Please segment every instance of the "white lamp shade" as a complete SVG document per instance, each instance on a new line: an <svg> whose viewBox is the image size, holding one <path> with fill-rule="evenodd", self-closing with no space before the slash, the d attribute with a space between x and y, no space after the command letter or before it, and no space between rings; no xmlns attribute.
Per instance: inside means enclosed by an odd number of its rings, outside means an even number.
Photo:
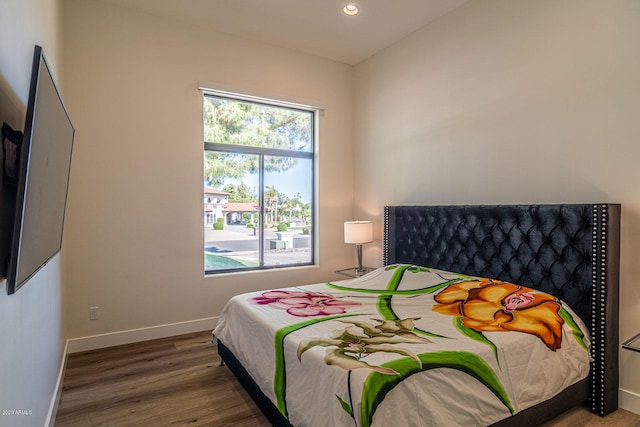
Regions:
<svg viewBox="0 0 640 427"><path fill-rule="evenodd" d="M373 241L373 229L371 221L349 221L344 223L344 239L345 243L350 244L359 244L368 243Z"/></svg>

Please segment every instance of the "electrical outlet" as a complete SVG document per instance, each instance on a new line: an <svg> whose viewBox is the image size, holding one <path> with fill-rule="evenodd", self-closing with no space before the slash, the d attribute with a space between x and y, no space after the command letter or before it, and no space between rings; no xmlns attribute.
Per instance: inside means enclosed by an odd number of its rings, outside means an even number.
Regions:
<svg viewBox="0 0 640 427"><path fill-rule="evenodd" d="M90 307L89 311L90 311L89 319L92 320L98 320L99 318L98 311L99 307Z"/></svg>

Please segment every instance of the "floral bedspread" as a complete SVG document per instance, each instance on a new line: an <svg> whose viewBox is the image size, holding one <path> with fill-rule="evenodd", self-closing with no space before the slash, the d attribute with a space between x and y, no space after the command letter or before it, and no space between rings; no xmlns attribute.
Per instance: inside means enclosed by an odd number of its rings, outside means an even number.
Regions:
<svg viewBox="0 0 640 427"><path fill-rule="evenodd" d="M450 426L488 425L550 398L589 374L589 343L585 326L571 309L550 295L511 283L408 265L393 265L378 269L357 279L244 294L231 299L224 308L214 333L231 350L278 409L295 426Z"/></svg>

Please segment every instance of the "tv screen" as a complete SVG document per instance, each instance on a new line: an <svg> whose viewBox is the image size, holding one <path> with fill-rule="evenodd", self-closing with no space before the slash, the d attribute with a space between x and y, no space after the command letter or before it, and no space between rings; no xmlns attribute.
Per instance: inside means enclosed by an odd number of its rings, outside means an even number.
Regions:
<svg viewBox="0 0 640 427"><path fill-rule="evenodd" d="M24 133L17 171L16 204L7 272L7 291L10 295L19 289L61 249L72 149L75 130L61 98L41 47L36 45L34 56Z"/></svg>

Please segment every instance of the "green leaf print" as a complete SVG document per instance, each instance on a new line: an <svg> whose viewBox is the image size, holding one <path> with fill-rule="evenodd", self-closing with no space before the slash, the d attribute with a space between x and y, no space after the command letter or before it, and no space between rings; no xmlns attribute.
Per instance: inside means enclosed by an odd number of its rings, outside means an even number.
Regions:
<svg viewBox="0 0 640 427"><path fill-rule="evenodd" d="M394 360L380 366L395 370L399 375L386 375L375 372L371 372L365 381L361 402L361 422L363 427L370 427L376 409L384 399L387 393L411 375L432 369L443 368L451 368L468 374L486 386L509 410L513 415L514 409L504 388L490 366L478 356L472 353L461 351L442 351L431 353L423 353L418 355L422 365L407 357Z"/></svg>

